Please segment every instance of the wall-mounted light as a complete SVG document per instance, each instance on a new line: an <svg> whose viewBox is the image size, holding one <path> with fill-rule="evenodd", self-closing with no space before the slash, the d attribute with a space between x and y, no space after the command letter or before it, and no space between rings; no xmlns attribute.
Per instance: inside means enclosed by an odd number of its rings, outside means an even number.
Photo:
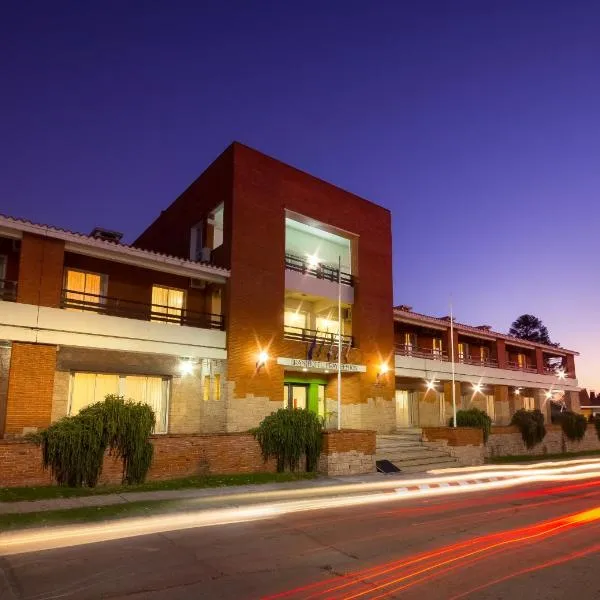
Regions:
<svg viewBox="0 0 600 600"><path fill-rule="evenodd" d="M515 388L514 393L516 395L520 395L520 390L521 392L520 388Z"/></svg>
<svg viewBox="0 0 600 600"><path fill-rule="evenodd" d="M559 369L557 373L557 375L560 380L564 380L566 376L566 374L564 370L563 369Z"/></svg>
<svg viewBox="0 0 600 600"><path fill-rule="evenodd" d="M184 359L179 362L178 368L181 375L184 376L193 374L194 368L194 362L188 359Z"/></svg>
<svg viewBox="0 0 600 600"><path fill-rule="evenodd" d="M478 383L473 385L473 390L474 394L481 393L482 393L482 385Z"/></svg>
<svg viewBox="0 0 600 600"><path fill-rule="evenodd" d="M261 351L258 355L256 364L256 368L257 372L267 363L269 357L267 352L265 351Z"/></svg>
<svg viewBox="0 0 600 600"><path fill-rule="evenodd" d="M309 267L313 269L317 268L320 264L320 260L316 254L314 255L307 255L307 260Z"/></svg>
<svg viewBox="0 0 600 600"><path fill-rule="evenodd" d="M433 379L426 381L426 385L427 391L430 391L435 390L436 381Z"/></svg>
<svg viewBox="0 0 600 600"><path fill-rule="evenodd" d="M378 370L377 377L377 382L379 382L382 377L385 377L389 370L389 365L386 363L381 363Z"/></svg>
<svg viewBox="0 0 600 600"><path fill-rule="evenodd" d="M552 398L553 396L553 392L550 390L545 392L545 398L548 400Z"/></svg>

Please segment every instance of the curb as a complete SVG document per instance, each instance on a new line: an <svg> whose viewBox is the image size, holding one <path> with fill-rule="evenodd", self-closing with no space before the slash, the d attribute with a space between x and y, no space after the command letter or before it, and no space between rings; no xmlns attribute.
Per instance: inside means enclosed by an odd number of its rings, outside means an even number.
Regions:
<svg viewBox="0 0 600 600"><path fill-rule="evenodd" d="M397 494L410 493L408 492L423 491L456 487L462 487L507 480L515 478L507 477L486 477L488 478L472 479L439 483L423 484L400 487L393 489Z"/></svg>

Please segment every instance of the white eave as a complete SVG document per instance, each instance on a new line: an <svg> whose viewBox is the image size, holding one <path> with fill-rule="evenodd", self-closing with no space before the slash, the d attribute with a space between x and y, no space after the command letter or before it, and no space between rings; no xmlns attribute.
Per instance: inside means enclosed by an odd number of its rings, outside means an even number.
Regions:
<svg viewBox="0 0 600 600"><path fill-rule="evenodd" d="M23 232L65 241L65 251L117 262L134 266L217 283L225 283L230 274L229 270L207 264L200 263L172 256L113 242L103 240L45 225L37 224L22 220L0 215L0 236L16 239L21 239Z"/></svg>

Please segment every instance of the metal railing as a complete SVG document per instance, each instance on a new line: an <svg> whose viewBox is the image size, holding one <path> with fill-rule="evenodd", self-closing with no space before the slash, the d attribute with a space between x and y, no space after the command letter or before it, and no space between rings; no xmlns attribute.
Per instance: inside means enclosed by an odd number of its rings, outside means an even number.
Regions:
<svg viewBox="0 0 600 600"><path fill-rule="evenodd" d="M17 293L17 282L12 280L0 279L0 300L7 301L16 301Z"/></svg>
<svg viewBox="0 0 600 600"><path fill-rule="evenodd" d="M192 327L224 330L224 316L215 314L196 312L187 309L134 301L64 289L61 298L61 307L66 309L95 312L106 315Z"/></svg>
<svg viewBox="0 0 600 600"><path fill-rule="evenodd" d="M498 363L497 359L490 357L472 356L458 356L458 362L477 366L481 366L498 367Z"/></svg>
<svg viewBox="0 0 600 600"><path fill-rule="evenodd" d="M323 279L338 283L338 274L342 284L350 286L354 286L354 279L352 275L343 271L339 275L339 270L335 267L323 264L315 266L311 266L307 260L301 257L286 253L285 260L285 265L286 269L295 271L310 275L320 279Z"/></svg>
<svg viewBox="0 0 600 600"><path fill-rule="evenodd" d="M395 353L405 356L411 356L436 360L447 361L448 357L447 351L443 351L430 348L422 348L411 345L403 344L397 344L395 347Z"/></svg>
<svg viewBox="0 0 600 600"><path fill-rule="evenodd" d="M515 361L507 361L507 368L512 370L516 370L531 373L537 373L538 371L537 367L529 364L522 365Z"/></svg>
<svg viewBox="0 0 600 600"><path fill-rule="evenodd" d="M334 333L301 328L289 326L285 326L284 331L284 338L304 342L311 342L315 341L315 343L333 346L338 344L338 334ZM341 335L342 346L347 347L354 347L354 340L352 336L346 335Z"/></svg>

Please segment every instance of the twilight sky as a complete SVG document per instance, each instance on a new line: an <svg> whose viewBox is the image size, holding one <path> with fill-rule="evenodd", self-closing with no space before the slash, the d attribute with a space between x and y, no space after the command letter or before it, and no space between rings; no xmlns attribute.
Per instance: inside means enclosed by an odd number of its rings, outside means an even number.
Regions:
<svg viewBox="0 0 600 600"><path fill-rule="evenodd" d="M129 242L233 140L238 140L393 210L395 301L432 315L447 315L451 293L457 319L506 331L515 317L527 311L541 317L556 342L582 352L577 364L581 384L600 390L600 265L600 3L593 0L421 0L280 2L272 1L149 1L57 2L8 0L0 13L0 212L87 232L97 225L124 231Z"/></svg>

